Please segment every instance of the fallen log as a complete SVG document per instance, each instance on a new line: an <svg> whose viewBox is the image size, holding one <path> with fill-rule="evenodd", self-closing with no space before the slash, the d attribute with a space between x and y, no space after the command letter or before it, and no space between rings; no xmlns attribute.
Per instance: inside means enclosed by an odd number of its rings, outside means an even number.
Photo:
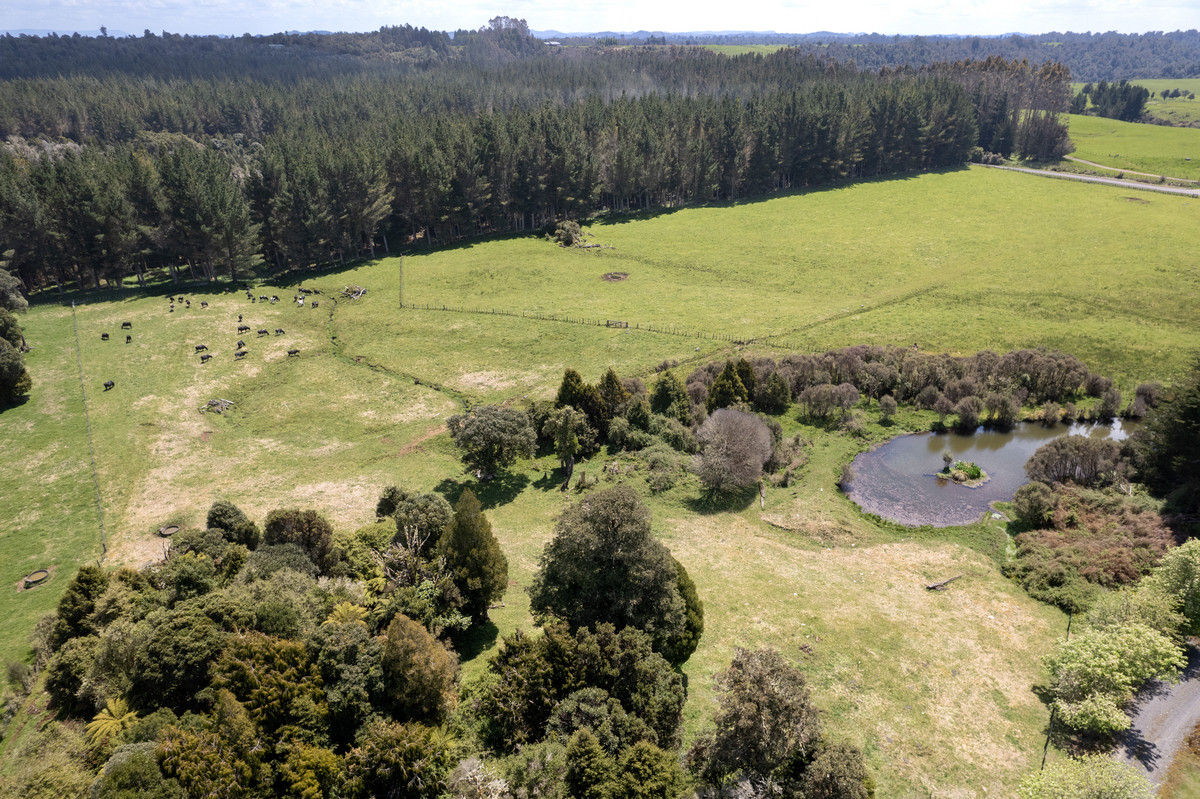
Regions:
<svg viewBox="0 0 1200 799"><path fill-rule="evenodd" d="M959 575L940 582L933 583L925 585L927 590L939 590L937 591L945 590L948 585L956 580L960 579L964 575Z"/></svg>

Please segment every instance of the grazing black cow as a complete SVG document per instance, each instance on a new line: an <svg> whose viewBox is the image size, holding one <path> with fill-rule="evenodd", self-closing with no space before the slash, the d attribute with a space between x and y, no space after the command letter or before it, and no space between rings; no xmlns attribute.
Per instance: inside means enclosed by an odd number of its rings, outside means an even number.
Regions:
<svg viewBox="0 0 1200 799"><path fill-rule="evenodd" d="M318 301L314 301L311 303L311 307L315 309L319 307L319 303Z"/></svg>
<svg viewBox="0 0 1200 799"><path fill-rule="evenodd" d="M247 351L242 350L235 352L235 360L240 360L246 356Z"/></svg>
<svg viewBox="0 0 1200 799"><path fill-rule="evenodd" d="M237 349L240 350L245 348L245 346L244 341L243 341L239 339L237 343Z"/></svg>
<svg viewBox="0 0 1200 799"><path fill-rule="evenodd" d="M126 321L121 324L121 329L131 329L132 325L130 321Z"/></svg>
<svg viewBox="0 0 1200 799"><path fill-rule="evenodd" d="M132 342L132 336L127 334L125 340L127 344Z"/></svg>
<svg viewBox="0 0 1200 799"><path fill-rule="evenodd" d="M208 303L207 301L203 301L199 304L201 308L206 308L208 307Z"/></svg>
<svg viewBox="0 0 1200 799"><path fill-rule="evenodd" d="M276 328L275 331L275 335L283 335L285 331L281 328Z"/></svg>
<svg viewBox="0 0 1200 799"><path fill-rule="evenodd" d="M258 329L257 334L259 337L270 334L268 333L270 332L266 329Z"/></svg>
<svg viewBox="0 0 1200 799"><path fill-rule="evenodd" d="M268 296L264 295L258 295L258 300L262 301L266 301L269 299Z"/></svg>
<svg viewBox="0 0 1200 799"><path fill-rule="evenodd" d="M200 353L198 352L204 351L208 349L206 345L202 344L198 345L195 345L195 352Z"/></svg>
<svg viewBox="0 0 1200 799"><path fill-rule="evenodd" d="M287 352L287 356L297 356L301 353L299 349L289 349Z"/></svg>
<svg viewBox="0 0 1200 799"><path fill-rule="evenodd" d="M204 354L200 356L200 361L202 364L205 363L212 358L212 354Z"/></svg>
<svg viewBox="0 0 1200 799"><path fill-rule="evenodd" d="M271 303L273 304L278 302L280 298L276 295L272 295L270 299Z"/></svg>
<svg viewBox="0 0 1200 799"><path fill-rule="evenodd" d="M103 386L105 391L112 389L115 385L114 381L110 380L104 382Z"/></svg>
<svg viewBox="0 0 1200 799"><path fill-rule="evenodd" d="M243 320L243 315L241 314L240 313L238 317L238 321L240 324Z"/></svg>
<svg viewBox="0 0 1200 799"><path fill-rule="evenodd" d="M251 328L247 325L239 325L236 332L240 333L249 332Z"/></svg>
<svg viewBox="0 0 1200 799"><path fill-rule="evenodd" d="M101 341L105 341L109 340L109 334L107 333L102 333L101 336Z"/></svg>

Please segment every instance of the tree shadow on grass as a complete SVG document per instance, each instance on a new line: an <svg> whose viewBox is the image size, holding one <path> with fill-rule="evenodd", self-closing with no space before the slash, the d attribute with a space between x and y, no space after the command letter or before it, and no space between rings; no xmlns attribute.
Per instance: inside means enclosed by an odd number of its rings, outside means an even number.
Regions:
<svg viewBox="0 0 1200 799"><path fill-rule="evenodd" d="M744 510L754 502L758 495L757 487L752 487L744 490L722 493L710 492L706 491L696 497L687 498L682 503L692 511L704 515L710 515L728 512L738 512Z"/></svg>
<svg viewBox="0 0 1200 799"><path fill-rule="evenodd" d="M555 468L543 472L539 478L531 483L533 487L541 491L562 490L565 476L561 469Z"/></svg>
<svg viewBox="0 0 1200 799"><path fill-rule="evenodd" d="M462 661L472 660L495 645L499 634L498 626L493 621L489 620L479 624L474 624L466 630L453 636L452 642Z"/></svg>
<svg viewBox="0 0 1200 799"><path fill-rule="evenodd" d="M512 502L530 483L530 478L526 474L503 471L486 482L468 478L464 479L445 478L434 487L434 491L442 495L453 507L457 502L464 489L470 488L479 500L482 510L489 510Z"/></svg>

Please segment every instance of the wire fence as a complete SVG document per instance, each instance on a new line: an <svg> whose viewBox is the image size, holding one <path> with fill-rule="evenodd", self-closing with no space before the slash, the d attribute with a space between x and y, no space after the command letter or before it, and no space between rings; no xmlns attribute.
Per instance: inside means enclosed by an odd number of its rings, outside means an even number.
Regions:
<svg viewBox="0 0 1200 799"><path fill-rule="evenodd" d="M79 340L77 321L74 302L72 304L72 319L76 346L80 385L83 402L89 449L89 455L98 512L101 541L101 561L107 555L107 546L104 513L95 461L93 439L85 385L82 367L81 347Z"/></svg>
<svg viewBox="0 0 1200 799"><path fill-rule="evenodd" d="M417 310L502 316L579 325L644 331L658 334L725 342L738 345L745 345L757 342L767 343L758 338L745 338L723 333L693 330L669 324L638 323L621 320L580 317L573 317L551 313L527 311L513 311L496 308L474 308L452 305L402 302L401 308Z"/></svg>

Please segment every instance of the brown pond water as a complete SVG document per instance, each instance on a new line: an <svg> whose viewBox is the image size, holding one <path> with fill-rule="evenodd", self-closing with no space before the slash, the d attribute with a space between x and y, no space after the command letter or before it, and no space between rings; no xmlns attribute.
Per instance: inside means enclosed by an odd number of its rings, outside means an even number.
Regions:
<svg viewBox="0 0 1200 799"><path fill-rule="evenodd" d="M1050 427L1037 423L1020 423L1011 430L1002 432L981 427L973 434L945 433L921 433L901 436L855 458L846 493L865 511L909 526L926 525L941 527L969 524L980 519L994 501L1010 501L1018 487L1028 482L1023 466L1039 447L1059 436L1066 434L1123 439L1140 423L1116 420L1110 425L1057 425ZM974 489L934 477L943 467L942 453L948 448L956 459L976 462L991 479Z"/></svg>

